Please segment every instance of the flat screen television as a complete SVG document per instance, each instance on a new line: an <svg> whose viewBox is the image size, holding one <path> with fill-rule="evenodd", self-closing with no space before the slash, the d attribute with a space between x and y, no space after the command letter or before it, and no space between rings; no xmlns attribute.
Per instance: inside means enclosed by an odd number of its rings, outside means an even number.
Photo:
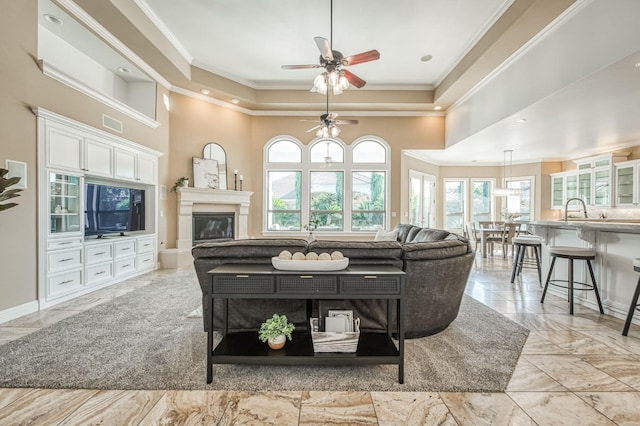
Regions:
<svg viewBox="0 0 640 426"><path fill-rule="evenodd" d="M106 234L119 233L123 236L126 231L139 231L145 229L145 191L140 189L91 183L85 183L85 236L96 235L100 237Z"/></svg>

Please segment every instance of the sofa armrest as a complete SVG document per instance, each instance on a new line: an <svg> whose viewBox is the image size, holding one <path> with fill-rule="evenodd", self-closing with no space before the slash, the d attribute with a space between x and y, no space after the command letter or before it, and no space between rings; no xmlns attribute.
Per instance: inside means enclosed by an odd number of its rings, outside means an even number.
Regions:
<svg viewBox="0 0 640 426"><path fill-rule="evenodd" d="M199 258L268 258L278 256L282 250L287 250L293 253L299 251L306 254L307 241L302 239L268 239L250 239L205 243L193 247L192 254L195 260Z"/></svg>
<svg viewBox="0 0 640 426"><path fill-rule="evenodd" d="M408 260L435 259L442 259L464 255L470 251L470 246L466 241L458 240L440 240L442 241L427 242L405 243L403 246L403 259Z"/></svg>

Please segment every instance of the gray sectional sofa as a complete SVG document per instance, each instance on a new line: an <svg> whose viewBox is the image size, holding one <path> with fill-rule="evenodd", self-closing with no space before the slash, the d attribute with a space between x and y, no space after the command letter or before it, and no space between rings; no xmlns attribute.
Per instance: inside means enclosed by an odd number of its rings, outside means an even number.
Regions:
<svg viewBox="0 0 640 426"><path fill-rule="evenodd" d="M206 310L205 296L209 270L226 263L271 263L271 258L278 255L282 250L318 253L340 251L350 259L350 265L385 264L397 266L406 272L406 300L405 331L408 339L437 333L445 329L457 316L463 294L474 258L474 253L467 239L447 231L417 227L400 223L395 229L398 234L397 241L341 241L317 240L310 243L302 239L249 239L206 243L195 246L192 250L195 268L203 295L203 306ZM274 313L283 313L296 324L302 325L306 323L306 300L276 300L252 299L248 300L230 300L229 305L229 328L233 330L253 330ZM354 300L344 301L341 306L354 310L354 315L361 317L361 329L383 329L386 325L386 302L379 300ZM216 299L214 327L218 328L221 323L222 301Z"/></svg>

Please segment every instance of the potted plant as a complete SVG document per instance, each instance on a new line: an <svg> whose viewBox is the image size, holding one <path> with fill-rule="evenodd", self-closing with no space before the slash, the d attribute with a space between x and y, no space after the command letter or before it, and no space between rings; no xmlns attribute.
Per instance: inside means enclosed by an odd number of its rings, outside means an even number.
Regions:
<svg viewBox="0 0 640 426"><path fill-rule="evenodd" d="M289 323L285 315L274 314L271 318L267 319L261 326L259 332L259 339L263 342L267 342L272 349L279 349L283 347L287 337L290 341L292 338L292 333L295 328L293 324Z"/></svg>
<svg viewBox="0 0 640 426"><path fill-rule="evenodd" d="M172 192L176 192L177 190L177 188L183 187L187 187L189 182L189 178L187 177L182 176L178 178L177 178L171 190Z"/></svg>
<svg viewBox="0 0 640 426"><path fill-rule="evenodd" d="M10 172L6 169L0 167L0 201L4 202L5 201L19 196L18 192L22 191L22 189L6 189L9 187L19 182L21 178L20 177L4 178ZM0 211L1 211L17 206L17 203L8 203L4 204L0 204Z"/></svg>

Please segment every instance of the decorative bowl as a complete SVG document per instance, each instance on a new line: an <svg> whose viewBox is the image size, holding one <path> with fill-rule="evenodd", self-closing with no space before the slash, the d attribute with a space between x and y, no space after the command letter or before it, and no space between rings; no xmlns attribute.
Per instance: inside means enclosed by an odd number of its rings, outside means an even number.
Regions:
<svg viewBox="0 0 640 426"><path fill-rule="evenodd" d="M272 264L276 269L292 271L334 271L344 269L349 265L349 258L344 258L337 260L286 260L276 257L272 257Z"/></svg>

